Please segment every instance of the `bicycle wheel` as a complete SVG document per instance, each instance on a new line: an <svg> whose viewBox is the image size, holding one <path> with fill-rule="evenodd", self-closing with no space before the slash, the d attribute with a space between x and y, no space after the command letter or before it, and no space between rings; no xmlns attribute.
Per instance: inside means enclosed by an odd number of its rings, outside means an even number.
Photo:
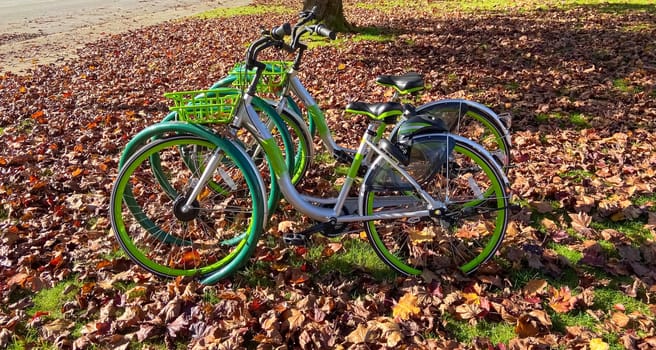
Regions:
<svg viewBox="0 0 656 350"><path fill-rule="evenodd" d="M110 200L110 221L117 240L132 260L145 269L158 275L167 277L203 275L221 268L236 258L238 254L246 259L252 249L246 242L262 231L266 212L261 181L258 177L252 164L238 148L224 140L218 145L205 139L191 136L175 136L152 141L134 152L121 169L113 188ZM190 158L194 158L193 164L206 164L214 156L218 165L211 179L193 201L190 208L183 207L202 173L188 166ZM157 161L157 172L153 171L152 159Z"/></svg>
<svg viewBox="0 0 656 350"><path fill-rule="evenodd" d="M502 167L506 172L511 162L511 142L509 132L506 125L500 117L489 108L481 104L471 101L459 99L443 100L433 102L417 107L416 112L419 114L429 115L433 118L443 120L451 133L465 137L474 141L488 150ZM393 130L390 140L395 141L397 127Z"/></svg>
<svg viewBox="0 0 656 350"><path fill-rule="evenodd" d="M294 145L295 155L293 172L291 172L291 179L293 184L297 184L301 182L310 165L314 153L312 139L307 128L304 124L303 120L284 109L280 116L287 126L288 131Z"/></svg>
<svg viewBox="0 0 656 350"><path fill-rule="evenodd" d="M442 206L439 211L428 217L369 221L364 225L369 240L379 257L395 270L405 275L419 275L427 271L438 274L454 268L466 273L471 273L493 256L503 239L508 221L507 181L499 167L484 149L469 140L450 134L431 134L414 137L410 156L410 164L405 168L428 194ZM426 203L407 181L401 180L401 174L389 167L379 156L366 178L363 189L362 214L367 215L391 211L408 212L428 209Z"/></svg>

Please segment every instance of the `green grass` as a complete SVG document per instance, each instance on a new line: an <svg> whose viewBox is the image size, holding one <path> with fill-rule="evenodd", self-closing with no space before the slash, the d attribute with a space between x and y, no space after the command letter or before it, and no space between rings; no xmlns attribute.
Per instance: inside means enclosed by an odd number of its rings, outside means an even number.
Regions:
<svg viewBox="0 0 656 350"><path fill-rule="evenodd" d="M384 29L376 27L364 27L360 28L356 28L356 35L350 40L355 41L367 41L386 42L390 42L395 39L395 35Z"/></svg>
<svg viewBox="0 0 656 350"><path fill-rule="evenodd" d="M52 288L42 290L36 293L32 298L33 305L27 311L28 315L34 316L38 313L45 313L42 317L51 320L63 318L62 309L64 304L75 299L75 295L83 282L72 279L58 283ZM37 329L25 327L22 323L16 327L16 334L14 341L7 345L7 349L14 350L30 348L31 349L56 349L56 347L40 337ZM76 324L73 330L73 335L77 331L79 337L79 331L83 325L81 324Z"/></svg>
<svg viewBox="0 0 656 350"><path fill-rule="evenodd" d="M638 196L631 198L632 203L637 206L641 206L649 204L652 206L648 209L651 211L655 211L656 209L656 193L651 193L653 194L642 194Z"/></svg>
<svg viewBox="0 0 656 350"><path fill-rule="evenodd" d="M203 12L196 16L203 19L216 18L225 18L239 16L269 14L292 14L297 10L284 6L262 6L249 5L245 6L228 8L219 8Z"/></svg>
<svg viewBox="0 0 656 350"><path fill-rule="evenodd" d="M393 1L381 1L372 3L358 4L355 6L371 10L380 10L386 13L390 13L402 9L410 9L417 11L439 14L458 11L470 13L485 12L503 12L514 11L521 12L536 11L554 9L561 9L565 10L576 7L592 7L602 12L611 13L644 12L652 13L656 12L656 7L652 0L634 0L630 1L616 0L592 0L558 1L557 0L510 2L502 0L478 0L458 2L446 1L430 2L425 0L408 3L404 1L395 0Z"/></svg>
<svg viewBox="0 0 656 350"><path fill-rule="evenodd" d="M514 330L514 326L504 322L491 322L484 320L480 320L474 326L467 321L459 320L450 317L446 317L446 330L451 334L459 341L464 343L471 344L475 338L488 338L493 344L497 344L501 343L506 344L512 339L516 338L517 336Z"/></svg>
<svg viewBox="0 0 656 350"><path fill-rule="evenodd" d="M52 288L48 289L44 289L35 294L32 300L34 305L28 310L28 314L33 315L37 312L48 312L50 318L59 318L63 317L61 310L63 306L66 302L74 300L77 289L82 285L80 281L74 280L67 280L59 283ZM69 293L64 293L67 289Z"/></svg>
<svg viewBox="0 0 656 350"><path fill-rule="evenodd" d="M572 265L576 265L583 257L583 254L580 252L572 249L568 246L555 243L552 242L548 244L548 247L554 250L558 255L562 256L568 260Z"/></svg>
<svg viewBox="0 0 656 350"><path fill-rule="evenodd" d="M613 80L613 87L619 91L625 93L631 94L635 94L640 92L643 91L643 88L638 86L631 85L630 81L627 79L617 79Z"/></svg>
<svg viewBox="0 0 656 350"><path fill-rule="evenodd" d="M17 339L8 345L6 349L9 350L22 350L26 349L45 350L53 350L57 348L45 341L40 339L37 328L30 328L26 330L23 339Z"/></svg>
<svg viewBox="0 0 656 350"><path fill-rule="evenodd" d="M598 222L593 221L590 226L592 228L598 231L606 229L613 229L618 231L623 234L632 241L634 245L638 246L655 239L653 235L645 226L643 221L637 220L629 221L614 222L610 221Z"/></svg>
<svg viewBox="0 0 656 350"><path fill-rule="evenodd" d="M575 170L571 170L557 174L563 179L567 179L571 180L575 183L577 184L581 184L584 180L591 179L595 176L592 172L582 169L573 169Z"/></svg>
<svg viewBox="0 0 656 350"><path fill-rule="evenodd" d="M656 28L656 25L649 23L643 23L639 24L626 26L623 29L624 31L629 32L640 32L652 30Z"/></svg>
<svg viewBox="0 0 656 350"><path fill-rule="evenodd" d="M117 248L108 253L102 253L101 258L109 261L113 261L113 260L125 258L127 260L128 256L123 249Z"/></svg>
<svg viewBox="0 0 656 350"><path fill-rule="evenodd" d="M318 267L321 274L325 274L333 272L338 272L341 274L347 275L358 269L362 269L370 273L377 281L392 280L398 275L380 259L367 241L356 238L340 239L343 244L343 248L331 256L324 257L322 253L326 245L319 244L310 248L306 258Z"/></svg>
<svg viewBox="0 0 656 350"><path fill-rule="evenodd" d="M583 129L588 128L592 127L591 126L586 116L580 113L574 113L569 116L569 119L570 123L578 127Z"/></svg>

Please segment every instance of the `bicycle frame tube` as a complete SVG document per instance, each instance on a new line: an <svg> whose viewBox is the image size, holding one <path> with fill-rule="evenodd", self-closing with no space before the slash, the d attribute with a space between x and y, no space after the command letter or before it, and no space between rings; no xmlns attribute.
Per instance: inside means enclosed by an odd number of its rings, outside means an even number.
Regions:
<svg viewBox="0 0 656 350"><path fill-rule="evenodd" d="M315 198L301 195L292 183L290 175L284 164L283 156L267 127L260 119L250 102L255 97L245 94L243 103L241 103L238 111L237 122L251 133L261 145L274 171L275 178L286 200L297 210L317 221L324 222L334 220L338 222L357 222L371 220L391 219L413 217L424 217L429 215L430 209L439 205L433 199L426 195L420 187L404 169L400 168L392 158L386 155L371 142L377 139L383 128L375 124L370 125L370 132L365 133L338 197L335 201L334 207L330 208L317 207L311 203L326 202L326 198ZM349 191L353 184L357 171L361 165L365 154L369 148L379 154L413 184L425 202L429 203L428 209L410 212L391 211L378 213L370 216L352 215L340 215L347 199Z"/></svg>
<svg viewBox="0 0 656 350"><path fill-rule="evenodd" d="M287 73L288 84L290 92L299 98L307 108L309 121L315 126L324 145L331 154L335 152L335 150L341 148L333 139L325 119L323 112L319 107L317 103L303 85L297 76L297 72L292 69Z"/></svg>

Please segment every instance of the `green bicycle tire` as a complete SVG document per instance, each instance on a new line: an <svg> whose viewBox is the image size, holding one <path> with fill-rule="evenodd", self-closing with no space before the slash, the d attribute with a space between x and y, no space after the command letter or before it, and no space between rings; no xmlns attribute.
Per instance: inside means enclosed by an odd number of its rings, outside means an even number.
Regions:
<svg viewBox="0 0 656 350"><path fill-rule="evenodd" d="M468 274L473 272L494 255L504 237L508 221L507 182L503 173L495 162L484 149L455 135L445 134L431 134L414 137L413 148L418 144L425 145L424 149L439 149L441 144L453 149L441 159L449 159L440 166L439 171L431 170L436 164L419 164L421 160L429 156L411 155L411 162L406 169L417 169L422 174L432 174L431 179L425 178L421 188L427 189L432 197L444 203L445 208L440 208L444 213L433 218L368 221L365 225L366 234L378 256L397 272L406 275L421 275L429 271L438 275L445 272L455 270ZM390 169L385 167L382 158L377 158L364 181L362 209L363 215L371 215L381 210L394 210L409 211L426 209L426 205L408 184L398 183L376 184ZM385 198L396 198L396 202L384 201Z"/></svg>
<svg viewBox="0 0 656 350"><path fill-rule="evenodd" d="M117 240L128 256L140 266L155 274L166 277L206 275L232 263L236 259L252 252L252 248L247 245L248 240L257 240L262 231L266 212L262 184L251 161L232 143L217 137L211 140L192 136L174 136L156 140L145 145L134 152L121 169L113 188L110 200L110 221ZM180 205L184 200L183 196L173 199L164 191L149 164L154 154L158 154L162 174L168 174L168 183L179 193L188 193L192 182L187 181L198 176L184 164L179 151L187 147L210 154L215 150L219 150L222 158L213 179L215 183L222 182L232 190L228 195L221 195L209 190L203 191L193 203L194 207L187 213L180 211ZM144 217L148 219L146 223L139 221Z"/></svg>

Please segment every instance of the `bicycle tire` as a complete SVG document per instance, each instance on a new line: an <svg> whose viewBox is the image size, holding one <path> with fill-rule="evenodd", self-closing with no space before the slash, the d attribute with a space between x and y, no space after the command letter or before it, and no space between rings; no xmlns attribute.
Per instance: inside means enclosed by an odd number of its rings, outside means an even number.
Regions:
<svg viewBox="0 0 656 350"><path fill-rule="evenodd" d="M393 269L404 275L421 275L429 271L437 275L452 270L459 270L467 274L472 273L495 254L504 237L508 221L508 183L502 171L486 150L471 141L459 136L450 134L429 134L417 136L413 139L413 153L416 149L421 154L411 154L410 163L406 169L413 175L413 165L420 175L414 175L424 190L444 205L439 215L417 219L388 220L368 221L365 225L366 234L378 256ZM389 177L390 168L385 168L383 158L378 156L365 178L362 190L361 213L371 215L381 210L392 210L409 211L427 209L425 204L409 184L393 183L378 185L382 175ZM436 168L435 163L421 164L422 159L431 159L429 154L422 157L421 153L438 152L441 146L445 153L441 156L444 162Z"/></svg>
<svg viewBox="0 0 656 350"><path fill-rule="evenodd" d="M294 170L298 157L296 157L294 152L295 144L288 130L287 124L279 114L267 106L264 110L267 116L266 119L272 120L272 134L274 134L285 156L286 164L290 173ZM259 157L253 154L257 148L256 143L253 139L252 142L242 140L239 142L249 153L254 159L262 177L265 181L265 187L269 189L269 193L267 201L268 213L273 215L281 198L281 193L277 183L270 180L273 170L268 166L263 157ZM170 127L154 128L153 126L143 130L133 137L124 150L119 162L119 170L127 159L140 147L149 142L172 135L189 134L188 130L184 132L175 132L176 125L173 132ZM151 162L154 174L161 182L162 187L166 189L171 187L166 183L166 177L160 175L157 165L157 160L153 158ZM169 123L175 123L169 125L183 124L176 121L177 114L173 112L167 115L159 124L163 126ZM212 130L206 126L195 124L189 124L195 128L202 129L208 132L212 132ZM200 170L197 166L187 161L187 165L190 169ZM259 99L254 99L253 103L259 106L266 104ZM173 192L170 196L174 197L178 194ZM258 111L262 111L262 108L257 108ZM249 143L254 146L249 148ZM196 135L194 132L190 135Z"/></svg>
<svg viewBox="0 0 656 350"><path fill-rule="evenodd" d="M216 137L211 140L193 136L174 136L156 140L145 145L134 152L121 169L113 187L110 202L110 221L116 237L122 248L136 264L157 275L167 277L206 275L238 260L246 260L254 248L246 242L256 242L263 229L266 212L262 183L251 161L242 150L230 142ZM187 166L181 153L184 149L194 152L196 157L206 157L217 151L222 158L212 180L216 184L222 184L226 190L220 192L207 188L194 200L192 209L186 212L180 208L194 181L200 174L194 172ZM167 175L166 183L179 195L174 199L161 185L161 179L157 179L150 163L155 153L160 164L158 176Z"/></svg>

